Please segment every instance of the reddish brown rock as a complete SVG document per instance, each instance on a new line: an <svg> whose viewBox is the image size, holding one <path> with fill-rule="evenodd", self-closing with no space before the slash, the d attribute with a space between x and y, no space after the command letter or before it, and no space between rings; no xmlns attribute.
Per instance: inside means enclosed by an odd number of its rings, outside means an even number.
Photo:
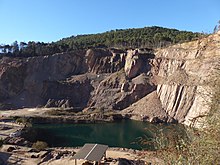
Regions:
<svg viewBox="0 0 220 165"><path fill-rule="evenodd" d="M91 72L99 74L102 73L113 73L120 70L122 68L123 68L125 61L124 53L120 54L119 53L115 53L113 50L111 51L107 49L88 49L86 53L86 62L88 67L88 71Z"/></svg>

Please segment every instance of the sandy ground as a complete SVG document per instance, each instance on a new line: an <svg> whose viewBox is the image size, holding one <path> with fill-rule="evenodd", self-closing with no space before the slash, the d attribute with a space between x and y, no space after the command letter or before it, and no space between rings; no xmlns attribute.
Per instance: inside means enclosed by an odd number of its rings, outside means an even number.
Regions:
<svg viewBox="0 0 220 165"><path fill-rule="evenodd" d="M22 147L18 146L16 150L11 152L7 152L7 148L8 148L12 145L4 145L0 150L0 159L4 161L12 164L21 165L35 165L39 164L39 163L43 165L75 165L75 160L71 158L73 157L71 156L63 157L59 159L57 159L53 158L48 161L41 163L42 158L31 158L32 155L36 155L39 153L27 152L31 149L26 147ZM116 160L120 158L124 158L130 160L141 160L145 162L145 164L147 164L151 163L151 165L161 164L161 160L160 160L154 156L151 152L147 151L137 151L125 149L117 148L109 148L106 153L106 158ZM58 151L64 150L67 151L72 151L76 152L80 150L79 149L71 148L66 148L64 149L52 149ZM112 165L119 163L117 161L105 162L102 160L101 164L105 164ZM87 161L84 160L77 160L77 165L80 165ZM45 151L41 151L41 155L46 152ZM12 146L15 147L16 149L16 146Z"/></svg>
<svg viewBox="0 0 220 165"><path fill-rule="evenodd" d="M0 111L0 115L5 117L16 116L22 116L20 117L29 116L36 116L41 115L47 111L52 109L50 108L22 108L24 109L8 110Z"/></svg>

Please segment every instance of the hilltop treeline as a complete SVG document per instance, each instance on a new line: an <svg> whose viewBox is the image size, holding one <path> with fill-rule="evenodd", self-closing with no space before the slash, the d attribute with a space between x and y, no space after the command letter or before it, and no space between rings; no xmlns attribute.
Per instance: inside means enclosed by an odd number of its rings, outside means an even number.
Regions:
<svg viewBox="0 0 220 165"><path fill-rule="evenodd" d="M112 30L107 32L97 34L79 35L61 39L60 41L50 43L36 42L27 42L29 43L22 42L18 43L17 41L10 45L1 45L0 50L1 54L14 57L26 57L35 56L50 55L56 53L74 51L72 50L86 49L94 47L98 48L115 47L125 49L130 48L145 47L152 48L163 47L172 44L189 41L193 40L203 35L203 34L199 33L195 33L186 31L180 31L175 29L171 29L160 27L154 26L151 27L128 29L123 30L123 29Z"/></svg>

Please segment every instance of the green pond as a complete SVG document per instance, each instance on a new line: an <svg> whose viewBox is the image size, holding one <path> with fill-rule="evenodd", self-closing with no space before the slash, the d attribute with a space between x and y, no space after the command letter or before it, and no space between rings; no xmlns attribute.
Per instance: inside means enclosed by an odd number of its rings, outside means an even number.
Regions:
<svg viewBox="0 0 220 165"><path fill-rule="evenodd" d="M117 147L137 149L155 149L151 142L157 138L163 135L163 139L174 137L179 137L179 135L184 136L184 127L180 125L169 124L152 124L144 122L139 121L125 120L125 121L110 123L83 124L34 124L29 133L28 133L31 137L32 141L40 140L45 141L52 147L73 147L82 146L86 143L94 143L105 144L111 147ZM140 143L141 139L144 139L149 143L144 145Z"/></svg>

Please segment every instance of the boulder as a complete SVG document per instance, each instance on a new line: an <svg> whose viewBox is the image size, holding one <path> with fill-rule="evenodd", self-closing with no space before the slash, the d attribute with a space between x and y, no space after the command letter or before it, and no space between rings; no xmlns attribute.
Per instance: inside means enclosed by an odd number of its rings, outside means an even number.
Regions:
<svg viewBox="0 0 220 165"><path fill-rule="evenodd" d="M7 148L7 152L11 152L15 150L16 150L16 148L11 146Z"/></svg>

